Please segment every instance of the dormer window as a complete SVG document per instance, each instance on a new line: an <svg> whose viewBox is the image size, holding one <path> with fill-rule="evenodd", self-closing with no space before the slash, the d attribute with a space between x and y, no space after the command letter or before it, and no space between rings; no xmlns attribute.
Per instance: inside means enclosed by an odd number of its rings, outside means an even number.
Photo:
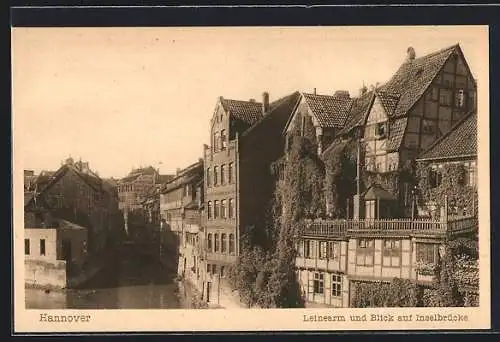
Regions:
<svg viewBox="0 0 500 342"><path fill-rule="evenodd" d="M385 122L383 123L377 123L375 129L375 134L377 138L383 138L385 137L387 132L386 131L386 124Z"/></svg>

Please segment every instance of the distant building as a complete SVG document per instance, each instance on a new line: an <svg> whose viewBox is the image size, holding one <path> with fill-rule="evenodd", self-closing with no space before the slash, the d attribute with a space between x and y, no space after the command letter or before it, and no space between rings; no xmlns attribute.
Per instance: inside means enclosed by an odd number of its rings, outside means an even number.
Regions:
<svg viewBox="0 0 500 342"><path fill-rule="evenodd" d="M117 188L119 200L119 208L123 211L132 212L143 209L143 204L150 196L152 191L160 185L165 183L172 179L173 175L161 175L158 170L150 166L149 167L134 169L129 173L129 175L117 181Z"/></svg>
<svg viewBox="0 0 500 342"><path fill-rule="evenodd" d="M123 228L121 223L116 196L106 185L102 180L86 167L74 162L72 158L68 158L64 164L51 176L39 175L33 187L33 191L25 192L25 212L30 212L39 208L44 207L51 211L52 216L75 223L88 229L88 250L91 254L100 252L113 243L115 239L119 237Z"/></svg>

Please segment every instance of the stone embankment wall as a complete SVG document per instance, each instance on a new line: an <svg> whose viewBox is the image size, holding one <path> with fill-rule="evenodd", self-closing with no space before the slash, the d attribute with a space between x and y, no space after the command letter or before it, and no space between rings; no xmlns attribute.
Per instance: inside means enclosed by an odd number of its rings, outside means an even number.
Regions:
<svg viewBox="0 0 500 342"><path fill-rule="evenodd" d="M57 260L55 261L31 260L25 260L25 285L29 286L61 289L66 288L67 284L66 266L66 262Z"/></svg>

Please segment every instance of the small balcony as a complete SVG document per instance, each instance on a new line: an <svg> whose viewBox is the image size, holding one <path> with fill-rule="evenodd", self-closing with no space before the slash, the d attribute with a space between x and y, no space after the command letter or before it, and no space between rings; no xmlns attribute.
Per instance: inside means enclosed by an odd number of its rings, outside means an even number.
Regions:
<svg viewBox="0 0 500 342"><path fill-rule="evenodd" d="M461 217L451 217L444 221L424 219L377 219L345 220L341 219L331 220L308 220L304 221L305 226L304 231L304 236L321 237L342 238L352 236L435 236L456 235L476 232L478 228L478 220L477 216L465 216Z"/></svg>

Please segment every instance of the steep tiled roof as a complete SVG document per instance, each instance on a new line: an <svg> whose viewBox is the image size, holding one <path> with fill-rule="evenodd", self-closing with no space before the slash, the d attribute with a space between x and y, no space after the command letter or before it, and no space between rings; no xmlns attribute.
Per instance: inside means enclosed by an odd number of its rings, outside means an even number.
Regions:
<svg viewBox="0 0 500 342"><path fill-rule="evenodd" d="M357 126L362 125L367 111L372 102L373 96L373 91L370 91L357 98L354 99L343 129L339 130L339 134L343 134L347 133Z"/></svg>
<svg viewBox="0 0 500 342"><path fill-rule="evenodd" d="M87 174L81 172L74 167L67 164L63 164L51 177L42 177L41 181L38 185L39 194L35 197L39 197L53 185L59 181L67 172L71 170L77 174L81 179L96 191L99 192L103 191L101 179L97 177ZM33 201L33 197L24 205L26 206Z"/></svg>
<svg viewBox="0 0 500 342"><path fill-rule="evenodd" d="M293 93L278 99L270 104L270 108L269 113L264 116L258 121L253 125L243 132L242 137L246 136L259 129L265 126L273 127L272 132L282 132L291 116L292 113L300 98L300 93L297 91Z"/></svg>
<svg viewBox="0 0 500 342"><path fill-rule="evenodd" d="M458 45L455 45L413 60L409 60L402 64L398 70L389 81L376 90L383 92L400 95L399 101L397 105L394 109L391 116L398 117L406 115L411 108L423 94L444 65L450 56L458 47Z"/></svg>
<svg viewBox="0 0 500 342"><path fill-rule="evenodd" d="M454 158L466 156L473 156L477 155L477 116L475 112L472 112L454 125L450 131L437 140L422 153L418 159L441 159Z"/></svg>
<svg viewBox="0 0 500 342"><path fill-rule="evenodd" d="M384 109L389 117L392 117L400 98L400 94L393 94L382 91L376 91L378 97Z"/></svg>
<svg viewBox="0 0 500 342"><path fill-rule="evenodd" d="M262 108L262 104L257 102L247 101L233 100L221 98L221 103L224 109L229 112L235 117L249 125L252 125L256 122L263 117Z"/></svg>
<svg viewBox="0 0 500 342"><path fill-rule="evenodd" d="M389 120L389 135L387 145L387 151L393 151L398 150L400 146L402 141L407 124L407 117L400 118Z"/></svg>
<svg viewBox="0 0 500 342"><path fill-rule="evenodd" d="M347 118L350 109L353 103L353 100L349 98L332 96L303 93L304 98L311 111L318 121L321 127L343 127Z"/></svg>

